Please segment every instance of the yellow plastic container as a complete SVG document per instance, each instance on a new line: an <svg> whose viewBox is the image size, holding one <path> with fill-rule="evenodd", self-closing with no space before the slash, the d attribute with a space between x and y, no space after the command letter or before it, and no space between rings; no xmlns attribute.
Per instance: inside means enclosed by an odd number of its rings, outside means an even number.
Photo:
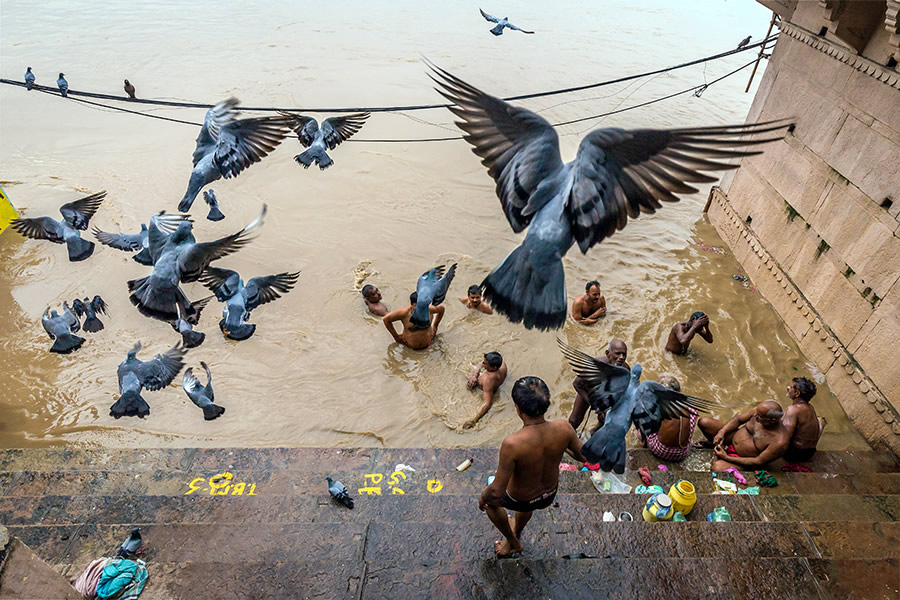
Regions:
<svg viewBox="0 0 900 600"><path fill-rule="evenodd" d="M684 480L680 480L671 486L668 495L671 498L674 512L680 512L684 515L688 515L691 511L696 503L697 499L695 489L691 482Z"/></svg>
<svg viewBox="0 0 900 600"><path fill-rule="evenodd" d="M672 501L667 494L658 493L651 496L647 502L642 512L643 519L648 522L668 521L673 518L675 511L672 506Z"/></svg>

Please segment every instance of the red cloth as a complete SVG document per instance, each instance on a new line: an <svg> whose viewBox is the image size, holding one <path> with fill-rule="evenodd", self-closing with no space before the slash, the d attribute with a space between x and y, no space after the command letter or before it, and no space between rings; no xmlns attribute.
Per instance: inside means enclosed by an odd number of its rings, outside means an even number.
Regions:
<svg viewBox="0 0 900 600"><path fill-rule="evenodd" d="M91 600L96 598L96 591L103 569L111 559L102 557L95 560L82 572L73 585L78 592L80 592L85 600Z"/></svg>
<svg viewBox="0 0 900 600"><path fill-rule="evenodd" d="M583 467L590 471L599 471L600 467L599 463L594 464L590 464L586 462L584 464L583 462Z"/></svg>
<svg viewBox="0 0 900 600"><path fill-rule="evenodd" d="M651 475L648 467L645 466L640 468L637 471L640 476L642 481L643 481L644 485L650 485L652 481Z"/></svg>

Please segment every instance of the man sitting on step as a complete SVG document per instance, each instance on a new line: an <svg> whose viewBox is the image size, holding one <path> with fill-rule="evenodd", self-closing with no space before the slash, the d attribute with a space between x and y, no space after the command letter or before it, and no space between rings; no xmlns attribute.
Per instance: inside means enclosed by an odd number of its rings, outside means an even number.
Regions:
<svg viewBox="0 0 900 600"><path fill-rule="evenodd" d="M816 392L816 384L806 378L795 377L787 388L787 395L793 404L787 408L783 422L790 438L789 446L784 456L785 460L791 462L804 462L810 460L816 452L817 443L825 426L824 418L818 417L815 410L810 403Z"/></svg>
<svg viewBox="0 0 900 600"><path fill-rule="evenodd" d="M784 412L776 401L764 401L754 408L735 416L726 423L707 417L700 418L698 425L702 432L713 444L716 457L711 464L711 472L721 472L733 466L739 468L759 468L782 457L788 448L790 436L782 423Z"/></svg>

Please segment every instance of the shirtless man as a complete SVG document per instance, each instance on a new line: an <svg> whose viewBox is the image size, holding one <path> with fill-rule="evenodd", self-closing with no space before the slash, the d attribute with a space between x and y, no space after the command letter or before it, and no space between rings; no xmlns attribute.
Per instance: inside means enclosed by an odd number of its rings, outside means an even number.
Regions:
<svg viewBox="0 0 900 600"><path fill-rule="evenodd" d="M792 383L787 386L787 396L792 402L785 412L783 423L790 437L789 446L784 456L785 460L791 462L804 462L810 460L815 453L817 444L825 425L825 418L818 417L810 402L816 391L815 383L806 378L793 378Z"/></svg>
<svg viewBox="0 0 900 600"><path fill-rule="evenodd" d="M581 452L582 443L566 420L545 421L544 415L550 404L550 393L545 383L537 377L523 377L515 382L512 392L517 414L523 423L522 429L506 437L500 446L498 466L493 482L484 489L479 500L479 509L484 511L505 538L494 543L497 556L503 558L522 551L521 535L534 510L544 509L552 504L557 493L559 466L563 453L567 453L579 462L585 462ZM516 512L514 517L507 514L506 509Z"/></svg>
<svg viewBox="0 0 900 600"><path fill-rule="evenodd" d="M691 439L698 420L698 412L692 408L688 408L691 417L679 417L662 420L658 432L644 437L638 428L634 429L636 439L642 446L650 449L652 454L661 459L676 462L685 459L691 451ZM663 375L659 377L658 382L670 389L681 392L679 381L672 375Z"/></svg>
<svg viewBox="0 0 900 600"><path fill-rule="evenodd" d="M386 327L396 342L415 350L422 350L430 346L437 333L439 324L443 317L445 310L445 306L428 306L432 321L430 327L417 328L409 321L417 304L417 293L413 292L410 296L410 304L406 306L391 312L384 316L383 321ZM403 325L403 332L398 334L393 324L396 321L401 321Z"/></svg>
<svg viewBox="0 0 900 600"><path fill-rule="evenodd" d="M482 288L478 285L471 285L467 291L467 297L463 298L459 298L460 302L464 304L466 308L479 311L486 314L493 314L493 311L487 302L482 299Z"/></svg>
<svg viewBox="0 0 900 600"><path fill-rule="evenodd" d="M781 406L775 401L764 401L754 408L734 417L726 423L710 418L704 417L700 419L698 424L702 432L713 444L716 457L711 464L711 472L721 472L733 466L740 468L759 468L782 457L789 446L790 437L782 422L784 414ZM725 448L732 444L738 456L729 456Z"/></svg>
<svg viewBox="0 0 900 600"><path fill-rule="evenodd" d="M605 316L607 312L605 299L601 292L601 289L598 281L594 280L587 283L585 287L585 294L576 298L573 302L572 309L572 316L578 322L584 325L590 325L597 322L601 318Z"/></svg>
<svg viewBox="0 0 900 600"><path fill-rule="evenodd" d="M577 393L574 405L568 421L576 431L583 421L590 406L589 397L589 388L586 380L578 375L572 383ZM628 349L624 341L614 338L608 345L605 356L595 358L601 362L621 367L630 371L631 368L626 361ZM598 415L598 422L590 431L591 435L605 423L605 412Z"/></svg>
<svg viewBox="0 0 900 600"><path fill-rule="evenodd" d="M389 311L382 301L382 295L377 287L368 283L361 290L364 301L369 312L377 316L384 317Z"/></svg>
<svg viewBox="0 0 900 600"><path fill-rule="evenodd" d="M482 389L483 404L478 414L472 419L463 424L464 429L471 429L492 407L494 393L505 380L507 373L507 366L498 352L490 352L485 354L483 360L474 373L468 380L466 385L467 389L472 390L477 386Z"/></svg>
<svg viewBox="0 0 900 600"><path fill-rule="evenodd" d="M669 335L665 349L675 354L682 355L687 353L690 344L695 334L699 334L706 342L711 344L713 341L713 337L709 327L709 317L702 312L694 312L687 321L678 323L674 325Z"/></svg>

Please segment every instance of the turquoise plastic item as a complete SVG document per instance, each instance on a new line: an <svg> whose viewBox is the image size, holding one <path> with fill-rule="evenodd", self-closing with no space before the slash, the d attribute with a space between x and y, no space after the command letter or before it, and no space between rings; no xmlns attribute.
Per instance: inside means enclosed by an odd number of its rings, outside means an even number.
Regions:
<svg viewBox="0 0 900 600"><path fill-rule="evenodd" d="M707 515L707 520L711 522L728 522L732 521L731 517L729 513L726 508L722 507L716 507L712 512Z"/></svg>

